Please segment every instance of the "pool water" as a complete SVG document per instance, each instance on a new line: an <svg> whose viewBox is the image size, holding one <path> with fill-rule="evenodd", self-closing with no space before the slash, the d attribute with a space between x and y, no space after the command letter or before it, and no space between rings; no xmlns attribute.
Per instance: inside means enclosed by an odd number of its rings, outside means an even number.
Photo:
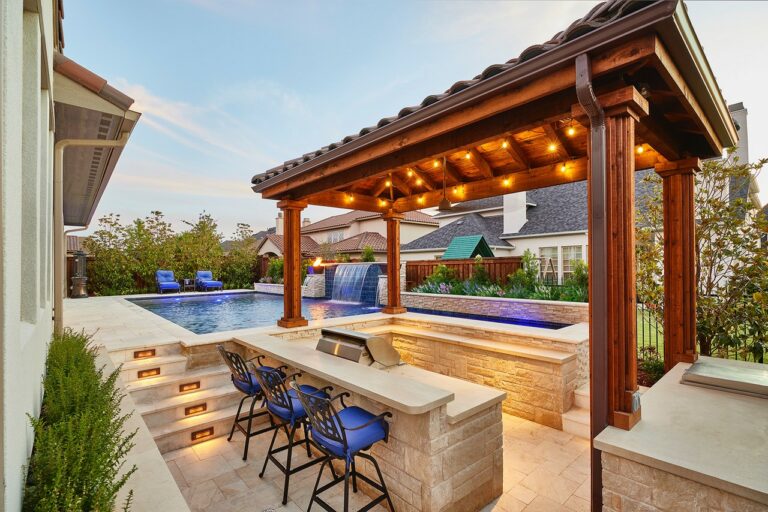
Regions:
<svg viewBox="0 0 768 512"><path fill-rule="evenodd" d="M177 297L172 296L148 299L131 299L133 303L197 334L203 334L224 331L274 325L283 314L283 296L251 292L249 293L224 293ZM379 308L358 304L343 303L322 299L302 298L302 314L306 319L314 320L356 315L377 312Z"/></svg>

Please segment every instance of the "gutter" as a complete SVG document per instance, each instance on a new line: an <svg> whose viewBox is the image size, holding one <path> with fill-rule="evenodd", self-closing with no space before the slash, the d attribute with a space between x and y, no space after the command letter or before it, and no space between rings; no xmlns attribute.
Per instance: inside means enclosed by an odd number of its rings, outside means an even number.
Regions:
<svg viewBox="0 0 768 512"><path fill-rule="evenodd" d="M608 269L607 252L608 235L606 223L606 142L605 115L593 89L590 58L586 53L576 57L576 92L579 103L586 113L590 123L588 184L589 182L590 218L589 262L590 346L589 354L590 364L590 431L592 512L599 512L602 508L602 475L601 452L594 447L594 438L608 426L608 391L607 387L608 371L607 350L608 346L607 317L608 311L606 278Z"/></svg>
<svg viewBox="0 0 768 512"><path fill-rule="evenodd" d="M65 242L63 196L63 170L65 149L69 147L106 147L110 148L123 147L127 144L131 132L122 132L118 140L88 139L64 139L57 142L54 147L54 281L54 332L58 334L63 331L63 303L66 277L65 270ZM88 225L77 229L67 231L72 232L87 229Z"/></svg>

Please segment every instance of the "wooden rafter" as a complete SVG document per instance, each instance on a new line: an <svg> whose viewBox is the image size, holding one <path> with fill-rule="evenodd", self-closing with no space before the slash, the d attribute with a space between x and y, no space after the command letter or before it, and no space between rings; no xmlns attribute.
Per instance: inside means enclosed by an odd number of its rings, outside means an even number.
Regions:
<svg viewBox="0 0 768 512"><path fill-rule="evenodd" d="M482 155L476 148L468 149L468 154L472 157L468 159L471 163L485 178L489 178L494 176L494 171Z"/></svg>
<svg viewBox="0 0 768 512"><path fill-rule="evenodd" d="M383 192L387 191L391 187L387 184L390 180L387 176L379 181L371 192L371 196L375 197L379 197Z"/></svg>
<svg viewBox="0 0 768 512"><path fill-rule="evenodd" d="M411 172L417 180L421 180L422 184L421 186L430 191L438 188L436 184L428 177L421 171L412 167L408 167L406 170L406 173ZM416 186L420 186L415 183L414 184Z"/></svg>
<svg viewBox="0 0 768 512"><path fill-rule="evenodd" d="M502 144L502 149L523 168L530 168L530 162L522 148L512 136L508 136L503 139Z"/></svg>
<svg viewBox="0 0 768 512"><path fill-rule="evenodd" d="M446 159L445 171L446 177L450 177L454 183L464 183L467 179L461 172L454 164L447 160Z"/></svg>
<svg viewBox="0 0 768 512"><path fill-rule="evenodd" d="M393 186L406 196L411 195L412 190L410 186L397 175L391 174L391 179Z"/></svg>

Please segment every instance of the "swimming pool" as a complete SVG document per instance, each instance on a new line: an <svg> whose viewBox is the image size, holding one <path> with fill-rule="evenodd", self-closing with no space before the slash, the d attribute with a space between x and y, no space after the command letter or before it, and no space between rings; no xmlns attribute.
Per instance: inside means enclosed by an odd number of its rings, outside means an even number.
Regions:
<svg viewBox="0 0 768 512"><path fill-rule="evenodd" d="M133 303L197 334L202 334L264 326L275 325L283 313L283 296L253 292L246 293L226 293L141 299L128 299ZM302 314L306 319L314 320L378 312L379 308L357 304L343 303L322 299L302 298Z"/></svg>

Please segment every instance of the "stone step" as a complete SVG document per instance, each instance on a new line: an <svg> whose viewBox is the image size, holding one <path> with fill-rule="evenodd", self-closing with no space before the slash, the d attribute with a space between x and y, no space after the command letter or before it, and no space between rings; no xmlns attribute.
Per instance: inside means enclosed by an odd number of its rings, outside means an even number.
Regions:
<svg viewBox="0 0 768 512"><path fill-rule="evenodd" d="M224 365L208 367L192 370L179 374L164 375L133 381L126 383L125 388L130 393L137 404L151 404L172 397L184 394L180 387L187 384L198 384L197 389L191 389L186 392L191 392L210 389L226 385L231 385L230 370Z"/></svg>
<svg viewBox="0 0 768 512"><path fill-rule="evenodd" d="M137 409L150 429L159 428L177 421L199 415L229 408L238 405L243 395L230 384L205 390L175 396L150 404L140 404ZM250 407L250 400L244 406ZM255 407L260 407L260 401ZM190 411L190 407L195 409Z"/></svg>
<svg viewBox="0 0 768 512"><path fill-rule="evenodd" d="M153 345L141 345L121 347L119 350L110 350L109 355L116 366L123 363L136 360L140 360L142 355L150 353L154 350L154 357L176 355L181 355L181 344L178 342Z"/></svg>
<svg viewBox="0 0 768 512"><path fill-rule="evenodd" d="M134 360L122 363L120 368L123 381L127 384L136 381L154 378L158 376L179 375L185 372L187 365L187 358L182 355L166 355ZM142 373L150 372L149 376L142 377Z"/></svg>
<svg viewBox="0 0 768 512"><path fill-rule="evenodd" d="M563 431L572 435L586 439L590 439L590 410L579 407L572 407L571 409L562 415Z"/></svg>
<svg viewBox="0 0 768 512"><path fill-rule="evenodd" d="M237 408L236 404L230 407L185 418L150 429L151 432L160 452L164 453L182 448L221 436L228 435L232 425ZM209 431L204 437L193 439L194 434Z"/></svg>
<svg viewBox="0 0 768 512"><path fill-rule="evenodd" d="M590 388L588 382L575 390L574 395L574 407L576 407L588 410L590 409Z"/></svg>

